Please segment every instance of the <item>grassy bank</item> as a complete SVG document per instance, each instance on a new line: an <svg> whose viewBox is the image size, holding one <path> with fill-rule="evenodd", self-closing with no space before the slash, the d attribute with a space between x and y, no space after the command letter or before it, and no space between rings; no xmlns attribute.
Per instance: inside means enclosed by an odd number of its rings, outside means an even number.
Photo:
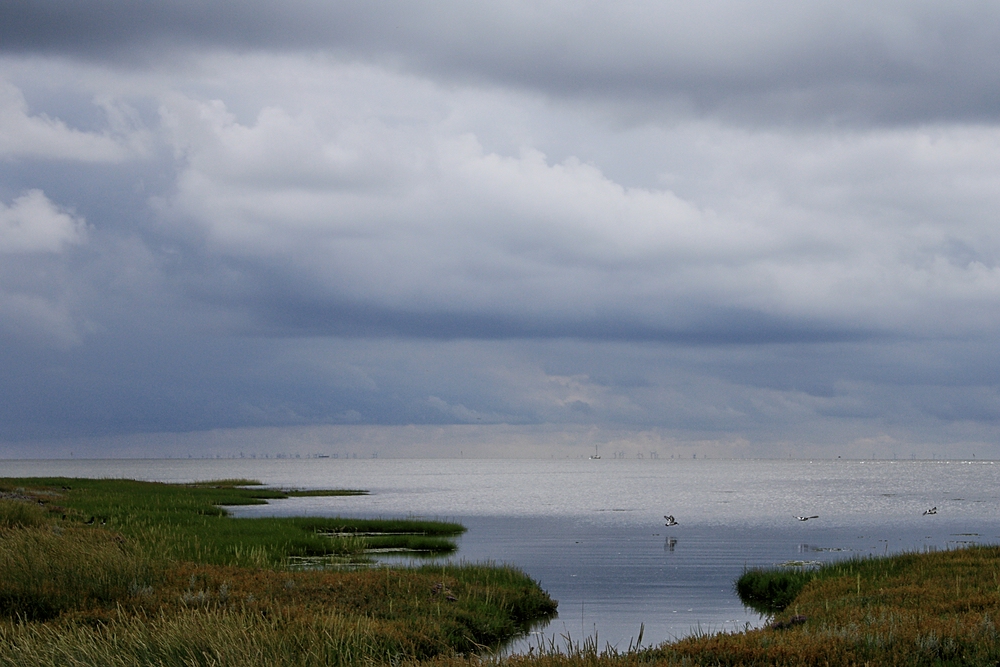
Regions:
<svg viewBox="0 0 1000 667"><path fill-rule="evenodd" d="M994 620L1000 617L1000 547L976 547L952 551L844 561L819 568L778 616L771 628L739 635L721 635L682 641L663 651L661 656L673 659L697 656L697 664L852 665L996 665L1000 659L1000 646Z"/></svg>
<svg viewBox="0 0 1000 667"><path fill-rule="evenodd" d="M526 630L531 623L554 613L555 604L531 579L517 569L490 565L429 566L411 569L368 568L355 571L289 568L296 555L357 555L369 546L397 538L409 546L413 539L446 541L463 529L456 524L415 521L360 521L309 519L233 519L217 503L240 504L288 495L270 490L244 486L246 479L195 485L164 485L118 480L20 479L0 481L0 665L106 664L111 665L253 665L388 664L467 652L496 644Z"/></svg>
<svg viewBox="0 0 1000 667"><path fill-rule="evenodd" d="M797 568L783 567L781 568L754 568L743 573L735 583L735 591L745 606L763 615L775 615L785 610L794 600L805 585L821 574L818 570L805 567ZM828 570L822 574L828 575Z"/></svg>

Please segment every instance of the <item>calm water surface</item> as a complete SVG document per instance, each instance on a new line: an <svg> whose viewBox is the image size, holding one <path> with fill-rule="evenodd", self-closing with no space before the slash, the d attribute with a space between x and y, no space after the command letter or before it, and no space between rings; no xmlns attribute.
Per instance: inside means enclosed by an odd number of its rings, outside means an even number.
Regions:
<svg viewBox="0 0 1000 667"><path fill-rule="evenodd" d="M365 488L370 496L331 498L297 498L236 510L238 516L291 515L334 515L376 517L422 517L457 520L468 527L455 560L508 562L524 569L559 601L559 617L519 646L543 636L577 640L596 634L600 643L625 648L645 625L644 644L657 643L702 630L736 629L760 624L759 616L742 608L731 587L745 567L801 561L822 562L853 556L1000 542L1000 466L992 462L928 461L589 460L474 460L243 459L202 460L0 461L2 476L53 475L132 478L176 482L228 477L256 478L269 485L302 488ZM680 525L665 528L663 514L674 514ZM924 516L923 510L937 505L938 515ZM795 515L820 515L802 523Z"/></svg>

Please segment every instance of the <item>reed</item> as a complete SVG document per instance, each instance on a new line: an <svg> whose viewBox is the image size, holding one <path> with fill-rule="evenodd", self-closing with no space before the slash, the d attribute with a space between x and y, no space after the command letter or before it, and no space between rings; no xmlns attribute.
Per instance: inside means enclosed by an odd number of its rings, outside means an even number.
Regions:
<svg viewBox="0 0 1000 667"><path fill-rule="evenodd" d="M6 499L0 499L0 530L23 527L33 527L45 524L48 519L48 514L38 502L27 499L18 500Z"/></svg>
<svg viewBox="0 0 1000 667"><path fill-rule="evenodd" d="M378 620L329 612L312 614L309 618L259 614L247 611L191 609L177 614L146 617L136 616L112 623L96 625L0 624L0 667L39 667L55 665L114 665L119 667L158 665L205 665L255 667L332 665L347 667L356 665L397 664L404 658L415 655L413 638L402 635Z"/></svg>
<svg viewBox="0 0 1000 667"><path fill-rule="evenodd" d="M53 525L24 527L0 531L0 614L32 620L43 620L56 617L65 612L113 605L148 587L153 577L153 565L122 538L104 530Z"/></svg>

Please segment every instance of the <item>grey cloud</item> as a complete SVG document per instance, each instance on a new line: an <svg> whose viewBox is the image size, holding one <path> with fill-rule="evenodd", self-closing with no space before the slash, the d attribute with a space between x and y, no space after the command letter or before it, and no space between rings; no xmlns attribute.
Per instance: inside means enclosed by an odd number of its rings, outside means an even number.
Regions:
<svg viewBox="0 0 1000 667"><path fill-rule="evenodd" d="M994 119L996 15L988 5L640 3L584 7L541 4L394 6L377 15L370 4L24 3L15 4L0 26L4 94L0 128L0 441L256 427L305 428L316 425L510 424L651 431L656 442L742 442L752 454L776 451L774 442L866 447L873 442L996 442L1000 249L994 225L1000 194L1000 137ZM859 126L873 122L904 123L892 128Z"/></svg>
<svg viewBox="0 0 1000 667"><path fill-rule="evenodd" d="M29 113L28 105L21 90L0 80L0 127L4 128L0 134L0 158L37 158L71 160L87 163L109 163L122 162L147 153L149 137L126 119L127 113L111 105L105 105L105 118L110 121L111 130L100 133L88 132L69 127L62 120Z"/></svg>
<svg viewBox="0 0 1000 667"><path fill-rule="evenodd" d="M66 210L60 210L44 194L41 190L34 189L26 192L15 199L9 206L0 200L0 254L57 253L63 250L65 246L80 244L86 240L86 222Z"/></svg>
<svg viewBox="0 0 1000 667"><path fill-rule="evenodd" d="M680 114L714 114L766 124L789 122L905 123L997 119L1000 104L996 91L1000 82L1000 11L986 3L877 2L849 3L629 2L601 5L502 2L479 5L460 2L430 3L291 2L143 3L110 0L72 4L43 0L7 6L0 41L8 53L69 55L151 67L191 50L325 51L337 57L396 66L436 78L477 84L521 87L559 96L592 98L628 108L641 117Z"/></svg>
<svg viewBox="0 0 1000 667"><path fill-rule="evenodd" d="M593 165L570 159L556 165L535 150L511 157L487 152L469 135L439 131L433 116L403 132L370 129L386 121L377 116L366 119L362 130L371 150L341 140L357 133L353 119L332 128L270 111L251 126L238 123L219 104L183 103L174 140L186 152L176 191L165 203L166 217L198 228L212 252L264 277L250 292L274 297L273 319L307 331L341 335L423 335L447 337L575 336L610 339L723 342L854 339L882 335L926 335L985 329L993 325L992 310L967 310L966 299L994 302L999 248L988 234L1000 171L994 155L966 150L995 138L995 130L946 131L930 140L925 130L843 137L807 136L806 148L780 135L728 140L727 131L700 127L703 145L709 136L720 173L705 174L728 185L723 191L695 188L685 199L666 189L622 187ZM976 245L977 260L954 263L955 249ZM297 179L282 165L308 165L309 179ZM940 188L940 177L963 181L960 188ZM926 308L952 315L928 320ZM966 208L964 219L955 220L955 206Z"/></svg>
<svg viewBox="0 0 1000 667"><path fill-rule="evenodd" d="M0 198L0 338L9 337L26 346L36 345L62 347L76 345L87 326L87 319L79 297L80 286L75 283L73 272L73 250L87 242L87 226L85 221L73 212L57 206L40 190L34 189L23 193L8 204Z"/></svg>
<svg viewBox="0 0 1000 667"><path fill-rule="evenodd" d="M349 69L351 104L371 112L341 111L338 84L333 83L311 102L334 113L294 114L272 106L241 123L220 100L206 101L169 91L163 94L161 145L157 159L137 166L76 169L36 158L3 167L8 182L41 183L56 201L82 206L98 234L136 236L148 245L176 290L246 321L243 332L277 335L405 336L437 338L580 338L695 344L856 340L966 333L992 327L994 309L968 309L969 300L992 304L999 248L989 234L1000 166L990 150L972 150L996 140L993 128L894 131L890 133L748 135L708 124L677 128L664 143L676 168L693 156L682 196L663 188L623 187L594 166L571 158L557 164L532 149L513 156L487 152L464 127L444 125L434 101L442 90L394 85L398 78ZM305 82L345 76L342 68L322 66L299 74ZM292 62L271 68L252 65L264 88ZM285 96L290 107L300 104L303 88L291 85ZM402 128L391 124L396 108L411 108ZM387 88L398 96L378 109ZM697 130L696 140L677 139ZM926 317L927 309L947 316Z"/></svg>

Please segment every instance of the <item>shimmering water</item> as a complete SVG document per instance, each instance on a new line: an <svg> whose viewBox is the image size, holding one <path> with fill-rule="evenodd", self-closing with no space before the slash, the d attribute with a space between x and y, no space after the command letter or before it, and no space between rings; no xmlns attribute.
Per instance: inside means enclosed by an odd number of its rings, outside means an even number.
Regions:
<svg viewBox="0 0 1000 667"><path fill-rule="evenodd" d="M992 462L898 461L618 460L473 460L244 459L234 460L85 461L0 462L3 476L50 475L124 477L168 481L250 476L271 485L305 488L366 488L371 496L290 499L235 511L240 516L310 514L385 517L415 516L458 520L470 529L461 539L457 560L508 562L524 569L559 601L559 618L537 632L561 642L560 634L578 640L596 633L599 643L625 648L645 625L644 645L704 630L734 629L761 622L757 615L742 608L731 585L745 567L800 561L822 562L851 556L949 548L971 543L1000 543L1000 466ZM665 528L663 514L673 514L680 524ZM820 516L800 523L796 515ZM936 516L922 513L937 505Z"/></svg>

